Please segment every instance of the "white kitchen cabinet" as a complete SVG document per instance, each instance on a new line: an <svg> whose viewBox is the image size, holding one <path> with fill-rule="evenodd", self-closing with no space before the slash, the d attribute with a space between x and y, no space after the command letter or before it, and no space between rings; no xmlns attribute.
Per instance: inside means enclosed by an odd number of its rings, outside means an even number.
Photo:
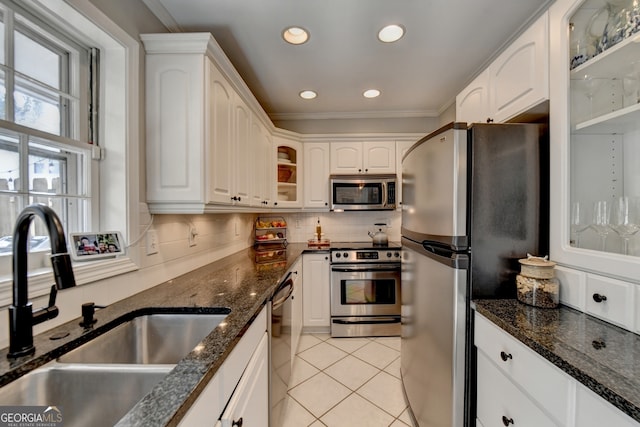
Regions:
<svg viewBox="0 0 640 427"><path fill-rule="evenodd" d="M640 423L634 420L555 366L483 316L475 312L474 341L477 348L477 417L484 426L512 425L517 426L550 426L583 427L609 426L639 427Z"/></svg>
<svg viewBox="0 0 640 427"><path fill-rule="evenodd" d="M579 384L576 391L576 427L600 427L604 426L627 427L638 427L639 423L632 419L604 400L597 396L583 385Z"/></svg>
<svg viewBox="0 0 640 427"><path fill-rule="evenodd" d="M571 46L585 33L590 19L598 12L601 5L581 0L556 0L549 9L550 43L550 72L553 77L550 81L550 130L551 148L550 179L552 183L550 205L550 258L567 268L609 276L637 284L640 270L640 233L629 239L629 254L623 254L623 241L614 231L608 230L602 247L602 241L592 228L576 234L577 225L572 229L572 206L578 202L588 209L598 200L614 202L619 196L640 197L640 105L635 97L625 97L621 82L632 70L633 64L640 56L640 45L636 43L637 33L581 63L571 61L575 52ZM593 222L591 214L585 218L587 226ZM584 80L585 75L596 77L595 81ZM595 54L595 47L588 52Z"/></svg>
<svg viewBox="0 0 640 427"><path fill-rule="evenodd" d="M549 98L549 37L548 14L544 13L504 51L456 97L456 120L467 122L504 122L540 104Z"/></svg>
<svg viewBox="0 0 640 427"><path fill-rule="evenodd" d="M540 407L525 394L503 373L491 362L483 352L479 351L477 359L477 417L484 425L493 426L506 425L537 427L543 426L547 427L560 426L549 418Z"/></svg>
<svg viewBox="0 0 640 427"><path fill-rule="evenodd" d="M491 116L489 98L489 71L486 69L480 74L456 96L456 121L471 123L486 122Z"/></svg>
<svg viewBox="0 0 640 427"><path fill-rule="evenodd" d="M261 427L269 427L269 396L268 335L264 334L245 370L220 420L221 427L230 427L243 425Z"/></svg>
<svg viewBox="0 0 640 427"><path fill-rule="evenodd" d="M233 123L235 127L235 131L231 140L232 147L235 144L235 150L232 149L233 158L235 163L235 167L231 174L233 180L232 193L236 199L234 204L241 206L247 206L251 204L251 197L254 180L255 170L250 159L254 152L258 147L258 142L251 138L251 127L252 113L239 96L234 94L234 116ZM216 167L221 166L213 162ZM215 162L215 158L210 160Z"/></svg>
<svg viewBox="0 0 640 427"><path fill-rule="evenodd" d="M363 173L372 174L391 174L396 173L396 152L395 141L357 141L353 142L330 142L330 174L359 174Z"/></svg>
<svg viewBox="0 0 640 427"><path fill-rule="evenodd" d="M276 197L273 205L280 208L291 208L302 207L303 177L303 148L301 143L292 139L284 138L280 136L275 136L273 141L274 151L273 158L276 158Z"/></svg>
<svg viewBox="0 0 640 427"><path fill-rule="evenodd" d="M328 253L319 253L315 254L303 254L303 314L304 318L303 325L306 330L320 332L328 332L330 325L330 262Z"/></svg>
<svg viewBox="0 0 640 427"><path fill-rule="evenodd" d="M479 352L483 354L487 362L483 365L491 365L501 371L513 382L526 391L530 397L560 424L567 418L568 398L570 387L570 378L557 368L533 352L517 340L501 330L494 324L482 316L475 314L474 342ZM482 404L502 399L502 394L510 394L504 390L497 383L490 379L494 375L480 372L484 369L478 361L478 382L480 391L480 378L484 379L489 374L487 383L482 385L483 389L491 388L493 392L483 397ZM489 418L482 417L479 410L479 418L487 425L492 425ZM480 393L478 393L480 409Z"/></svg>
<svg viewBox="0 0 640 427"><path fill-rule="evenodd" d="M549 39L548 14L544 13L503 52L499 56L489 67L489 88L490 116L494 122L503 122L541 103L549 98Z"/></svg>
<svg viewBox="0 0 640 427"><path fill-rule="evenodd" d="M325 210L329 210L330 193L329 186L330 164L330 145L327 143L311 143L303 143L304 149L304 208Z"/></svg>
<svg viewBox="0 0 640 427"><path fill-rule="evenodd" d="M236 408L247 407L249 402L258 404L255 411L262 416L248 425L268 426L268 353L267 314L267 307L264 307L211 380L185 415L179 425L185 427L211 425L220 419L227 406L233 402ZM244 383L242 390L242 396L238 394L240 381ZM267 380L265 385L264 369L267 369ZM237 416L246 416L233 412ZM254 410L251 406L249 412ZM253 416L247 416L253 420ZM266 413L264 406L266 403Z"/></svg>
<svg viewBox="0 0 640 427"><path fill-rule="evenodd" d="M201 213L215 210L219 206L249 206L252 200L255 171L252 162L248 161L258 144L252 139L252 110L217 63L222 59L228 61L211 35L207 33L189 33L171 34L141 34L146 52L147 200L151 213Z"/></svg>
<svg viewBox="0 0 640 427"><path fill-rule="evenodd" d="M273 170L274 161L272 153L272 143L271 134L263 124L259 122L259 119L254 115L251 125L251 138L255 145L255 151L244 158L244 161L253 164L254 172L254 176L253 189L251 198L253 206L265 208L272 206L273 201L272 196Z"/></svg>

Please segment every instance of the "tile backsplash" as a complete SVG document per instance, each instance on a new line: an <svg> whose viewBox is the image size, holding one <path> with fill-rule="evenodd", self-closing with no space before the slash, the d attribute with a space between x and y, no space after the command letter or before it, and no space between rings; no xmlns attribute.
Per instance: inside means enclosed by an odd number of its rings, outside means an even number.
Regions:
<svg viewBox="0 0 640 427"><path fill-rule="evenodd" d="M287 237L289 242L304 242L315 237L315 229L318 219L320 219L324 239L336 242L367 242L371 240L368 234L369 231L375 232L379 228L373 224L378 223L384 223L388 224L385 231L390 241L400 241L401 212L397 211L365 211L361 212L337 212L315 213L296 213L276 214L271 216L283 216L287 222Z"/></svg>

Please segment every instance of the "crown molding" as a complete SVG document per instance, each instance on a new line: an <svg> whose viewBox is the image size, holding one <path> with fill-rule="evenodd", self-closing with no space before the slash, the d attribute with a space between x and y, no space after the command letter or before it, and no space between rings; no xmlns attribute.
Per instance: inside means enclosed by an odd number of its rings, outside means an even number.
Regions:
<svg viewBox="0 0 640 427"><path fill-rule="evenodd" d="M372 111L350 112L329 112L307 113L275 113L269 114L270 119L275 121L294 120L319 120L342 119L365 119L418 118L436 118L440 115L438 111L430 110L408 110L404 111Z"/></svg>

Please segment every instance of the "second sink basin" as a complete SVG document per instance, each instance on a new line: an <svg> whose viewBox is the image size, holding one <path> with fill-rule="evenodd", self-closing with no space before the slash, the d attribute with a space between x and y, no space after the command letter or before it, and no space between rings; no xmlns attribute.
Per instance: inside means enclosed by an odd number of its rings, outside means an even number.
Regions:
<svg viewBox="0 0 640 427"><path fill-rule="evenodd" d="M68 365L52 362L31 372L0 389L0 402L5 405L57 407L61 410L65 427L112 426L121 418L158 383L169 373L173 366L166 366L84 365Z"/></svg>
<svg viewBox="0 0 640 427"><path fill-rule="evenodd" d="M195 346L223 321L227 314L153 314L140 316L118 326L60 357L58 362L67 363L143 364L175 364L193 350Z"/></svg>

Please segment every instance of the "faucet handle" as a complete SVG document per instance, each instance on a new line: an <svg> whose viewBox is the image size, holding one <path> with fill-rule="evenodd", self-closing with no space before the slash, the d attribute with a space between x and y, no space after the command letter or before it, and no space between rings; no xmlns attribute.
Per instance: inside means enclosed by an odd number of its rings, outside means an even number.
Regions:
<svg viewBox="0 0 640 427"><path fill-rule="evenodd" d="M57 294L57 290L56 285L52 285L51 290L49 297L48 307L43 307L33 311L33 325L36 325L45 321L55 318L59 313L59 309L55 306L55 302Z"/></svg>

